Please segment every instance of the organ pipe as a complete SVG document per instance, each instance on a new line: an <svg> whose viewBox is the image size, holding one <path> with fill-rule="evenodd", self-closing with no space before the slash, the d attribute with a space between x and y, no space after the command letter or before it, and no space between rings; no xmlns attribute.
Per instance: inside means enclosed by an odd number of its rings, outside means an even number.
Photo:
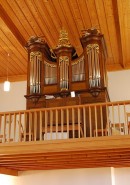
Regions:
<svg viewBox="0 0 130 185"><path fill-rule="evenodd" d="M39 93L41 93L41 87L40 89L41 85L41 81L40 79L41 73L41 69L40 71L41 67L42 57L42 53L40 52L31 52L30 55L30 94Z"/></svg>
<svg viewBox="0 0 130 185"><path fill-rule="evenodd" d="M89 74L89 84L90 88L100 87L101 83L100 84L101 78L100 80L101 76L100 71L99 54L99 45L97 44L89 44L87 47L87 54L88 60L88 64L89 70L88 68Z"/></svg>
<svg viewBox="0 0 130 185"><path fill-rule="evenodd" d="M64 90L68 90L69 88L69 75L68 77L69 73L69 58L66 56L60 56L59 59L60 75L60 87L61 91Z"/></svg>

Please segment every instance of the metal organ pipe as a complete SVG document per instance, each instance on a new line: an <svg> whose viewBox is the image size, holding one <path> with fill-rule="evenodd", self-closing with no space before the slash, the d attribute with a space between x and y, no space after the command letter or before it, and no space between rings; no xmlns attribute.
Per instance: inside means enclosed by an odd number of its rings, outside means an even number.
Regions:
<svg viewBox="0 0 130 185"><path fill-rule="evenodd" d="M59 58L60 75L60 89L63 90L68 90L69 86L68 82L69 76L68 77L69 73L68 71L69 69L69 58L66 56L62 56L60 57Z"/></svg>
<svg viewBox="0 0 130 185"><path fill-rule="evenodd" d="M100 69L99 54L99 45L97 44L89 44L87 47L88 64L89 76L89 84L90 88L95 87L100 87L101 83L100 85Z"/></svg>
<svg viewBox="0 0 130 185"><path fill-rule="evenodd" d="M30 94L36 93L40 93L40 86L41 84L40 85L40 80L41 72L40 72L42 57L42 53L40 52L31 52L30 55Z"/></svg>

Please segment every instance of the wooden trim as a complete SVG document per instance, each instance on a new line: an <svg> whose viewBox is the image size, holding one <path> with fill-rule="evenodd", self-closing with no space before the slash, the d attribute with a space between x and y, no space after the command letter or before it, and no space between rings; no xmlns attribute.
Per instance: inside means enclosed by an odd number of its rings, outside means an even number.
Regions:
<svg viewBox="0 0 130 185"><path fill-rule="evenodd" d="M10 175L14 176L18 176L18 171L17 170L9 169L8 169L4 167L0 167L0 174Z"/></svg>

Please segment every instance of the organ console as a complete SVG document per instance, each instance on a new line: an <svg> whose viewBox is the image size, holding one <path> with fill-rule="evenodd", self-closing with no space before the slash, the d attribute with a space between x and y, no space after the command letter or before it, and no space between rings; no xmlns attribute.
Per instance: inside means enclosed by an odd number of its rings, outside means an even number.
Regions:
<svg viewBox="0 0 130 185"><path fill-rule="evenodd" d="M57 46L53 49L51 49L43 38L39 37L31 37L27 43L26 47L28 51L28 62L27 85L27 95L25 95L27 102L27 109L39 108L48 107L56 107L69 105L84 104L99 102L104 102L109 101L109 98L107 90L106 60L107 55L105 42L104 37L97 29L93 29L83 30L82 35L80 39L83 50L83 52L79 57L77 54L75 49L69 41L68 34L63 28L60 32L59 40ZM75 93L75 97L71 97L71 93L73 90ZM104 115L104 127L105 127L105 119ZM104 114L106 114L104 109Z"/></svg>

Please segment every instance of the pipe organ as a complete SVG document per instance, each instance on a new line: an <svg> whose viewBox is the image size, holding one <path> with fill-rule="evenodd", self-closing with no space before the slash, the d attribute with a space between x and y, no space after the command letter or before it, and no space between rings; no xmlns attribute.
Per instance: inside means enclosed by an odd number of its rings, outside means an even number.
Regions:
<svg viewBox="0 0 130 185"><path fill-rule="evenodd" d="M80 39L81 44L83 49L83 53L78 57L75 49L69 41L68 34L63 28L60 33L58 44L55 48L51 49L48 45L45 40L39 37L31 37L27 43L26 47L28 51L28 62L27 85L27 95L25 95L27 102L27 109L47 107L54 107L70 105L83 104L99 102L104 102L109 101L109 97L107 91L106 59L107 55L105 42L103 35L96 29L92 29L84 30ZM75 93L75 97L71 97L71 93L73 90Z"/></svg>
<svg viewBox="0 0 130 185"><path fill-rule="evenodd" d="M56 105L56 98L70 97L71 92L74 91L77 97L80 97L80 103L91 103L101 101L108 101L107 87L106 66L105 68L106 54L106 48L104 38L102 34L98 30L94 29L89 29L84 31L80 39L83 49L83 53L78 57L75 49L69 42L68 34L64 29L60 31L60 33L58 45L54 49L50 49L46 42L42 38L36 37L31 37L27 43L26 47L28 51L28 70L27 91L27 95L25 96L27 99L27 109L34 108L39 108L39 104L46 107L46 96L54 96Z"/></svg>

